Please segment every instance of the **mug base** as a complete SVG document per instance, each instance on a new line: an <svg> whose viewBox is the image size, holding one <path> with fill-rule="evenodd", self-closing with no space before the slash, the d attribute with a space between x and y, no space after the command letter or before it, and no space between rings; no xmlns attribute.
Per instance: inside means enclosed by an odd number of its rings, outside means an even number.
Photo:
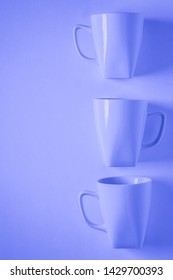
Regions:
<svg viewBox="0 0 173 280"><path fill-rule="evenodd" d="M122 162L116 162L114 163L106 163L106 166L109 167L135 167L137 163L135 162L132 163L130 162L123 163L125 162L121 163Z"/></svg>
<svg viewBox="0 0 173 280"><path fill-rule="evenodd" d="M124 77L120 76L102 76L103 79L121 79L119 80L127 79L131 79L134 77L131 75L127 75L129 76L122 76Z"/></svg>
<svg viewBox="0 0 173 280"><path fill-rule="evenodd" d="M112 245L113 249L142 249L143 245L144 244L139 244L137 245L133 243L131 244L123 244L117 245L119 244L114 244Z"/></svg>
<svg viewBox="0 0 173 280"><path fill-rule="evenodd" d="M119 72L115 73L116 72L112 73L102 73L102 78L107 79L132 79L134 75L134 73L117 73Z"/></svg>

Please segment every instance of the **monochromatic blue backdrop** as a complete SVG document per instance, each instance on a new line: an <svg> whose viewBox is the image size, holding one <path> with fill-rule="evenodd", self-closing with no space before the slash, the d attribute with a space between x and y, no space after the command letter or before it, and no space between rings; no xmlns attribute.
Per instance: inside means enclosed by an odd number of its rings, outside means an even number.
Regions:
<svg viewBox="0 0 173 280"><path fill-rule="evenodd" d="M0 168L0 259L169 259L173 258L173 136L173 21L173 0L158 1L150 0L136 1L86 0L82 1L76 0L26 0L0 0ZM84 222L80 213L77 199L79 191L83 189L96 190L96 180L101 177L117 175L130 175L149 175L153 180L153 193L151 214L144 246L142 250L117 250L110 247L106 234L90 229ZM120 97L146 99L150 102L149 110L153 111L160 110L167 114L167 125L162 142L156 147L141 152L140 160L136 168L109 168L104 166L101 155L94 124L92 101L94 97ZM93 13L112 12L117 11L136 11L144 13L145 21L142 45L134 78L130 80L102 80L97 63L84 61L78 56L73 44L72 29L77 23L90 24L89 15ZM91 199L86 202L94 220L98 222L102 219L97 201ZM85 34L81 33L81 38L85 52L91 55L95 54L90 33ZM144 138L146 142L152 138L157 125L147 125Z"/></svg>

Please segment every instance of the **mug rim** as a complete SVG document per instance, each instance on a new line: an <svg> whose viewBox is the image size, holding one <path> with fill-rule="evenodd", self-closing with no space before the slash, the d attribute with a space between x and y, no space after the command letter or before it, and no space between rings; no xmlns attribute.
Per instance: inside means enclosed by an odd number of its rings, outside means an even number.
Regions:
<svg viewBox="0 0 173 280"><path fill-rule="evenodd" d="M131 176L115 176L105 177L97 180L97 183L101 185L118 186L133 186L141 184L144 184L152 182L152 179L148 177L144 176L133 176L129 175ZM123 184L123 180L129 180L129 182L124 182ZM120 181L116 183L115 180L119 180ZM130 182L130 180L134 180L134 182ZM135 183L135 179L137 179L136 181Z"/></svg>
<svg viewBox="0 0 173 280"><path fill-rule="evenodd" d="M133 15L138 16L138 15L142 16L144 15L140 12L125 12L122 11L118 12L113 12L103 13L99 13L91 14L90 17L99 16L101 16L106 15L104 16L113 15Z"/></svg>
<svg viewBox="0 0 173 280"><path fill-rule="evenodd" d="M94 99L95 101L99 100L108 101L112 100L113 101L123 101L134 102L132 101L137 102L142 102L149 103L144 99L135 99L125 98L121 98L107 97L95 97Z"/></svg>

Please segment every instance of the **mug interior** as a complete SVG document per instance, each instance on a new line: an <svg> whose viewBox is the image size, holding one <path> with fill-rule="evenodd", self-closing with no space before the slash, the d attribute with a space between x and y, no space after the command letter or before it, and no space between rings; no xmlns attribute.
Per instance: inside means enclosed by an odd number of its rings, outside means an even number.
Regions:
<svg viewBox="0 0 173 280"><path fill-rule="evenodd" d="M133 184L133 185L137 184L146 183L151 181L151 179L147 177L143 177L127 176L122 176L120 177L111 177L103 178L98 180L98 183L102 184L113 185L129 185Z"/></svg>

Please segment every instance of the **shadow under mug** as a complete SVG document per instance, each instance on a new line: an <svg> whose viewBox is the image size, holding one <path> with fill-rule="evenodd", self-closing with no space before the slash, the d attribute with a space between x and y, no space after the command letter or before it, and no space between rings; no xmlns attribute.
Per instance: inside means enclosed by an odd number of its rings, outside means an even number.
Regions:
<svg viewBox="0 0 173 280"><path fill-rule="evenodd" d="M122 177L110 177L101 179L97 181L97 192L89 191L84 191L80 192L79 197L79 203L82 214L84 219L88 225L88 226L97 230L103 231L107 233L110 243L113 248L141 248L143 244L147 227L150 210L151 199L152 181L150 178L142 177L120 176ZM99 200L100 207L103 218L104 224L97 224L91 221L88 217L85 210L83 197L90 196L95 198Z"/></svg>
<svg viewBox="0 0 173 280"><path fill-rule="evenodd" d="M94 111L96 127L97 132L105 164L108 166L135 166L138 160L141 149L146 149L157 145L160 141L164 132L166 116L163 112L159 112L147 113L147 109L148 105L147 101L143 100L128 99L118 98L94 98ZM146 144L142 144L146 120L154 116L158 116L161 120L160 127L158 133L155 138L151 143Z"/></svg>
<svg viewBox="0 0 173 280"><path fill-rule="evenodd" d="M97 59L100 66L101 73L104 78L132 78L134 74L135 69L138 55L141 43L143 28L143 16L138 13L105 13L103 14L96 14L90 16L91 26L84 25L78 24L74 27L73 32L74 43L77 51L79 55L85 59L90 60L96 60L95 58L89 57L82 52L79 42L78 37L78 31L82 29L86 31L92 32L92 35L96 52Z"/></svg>

